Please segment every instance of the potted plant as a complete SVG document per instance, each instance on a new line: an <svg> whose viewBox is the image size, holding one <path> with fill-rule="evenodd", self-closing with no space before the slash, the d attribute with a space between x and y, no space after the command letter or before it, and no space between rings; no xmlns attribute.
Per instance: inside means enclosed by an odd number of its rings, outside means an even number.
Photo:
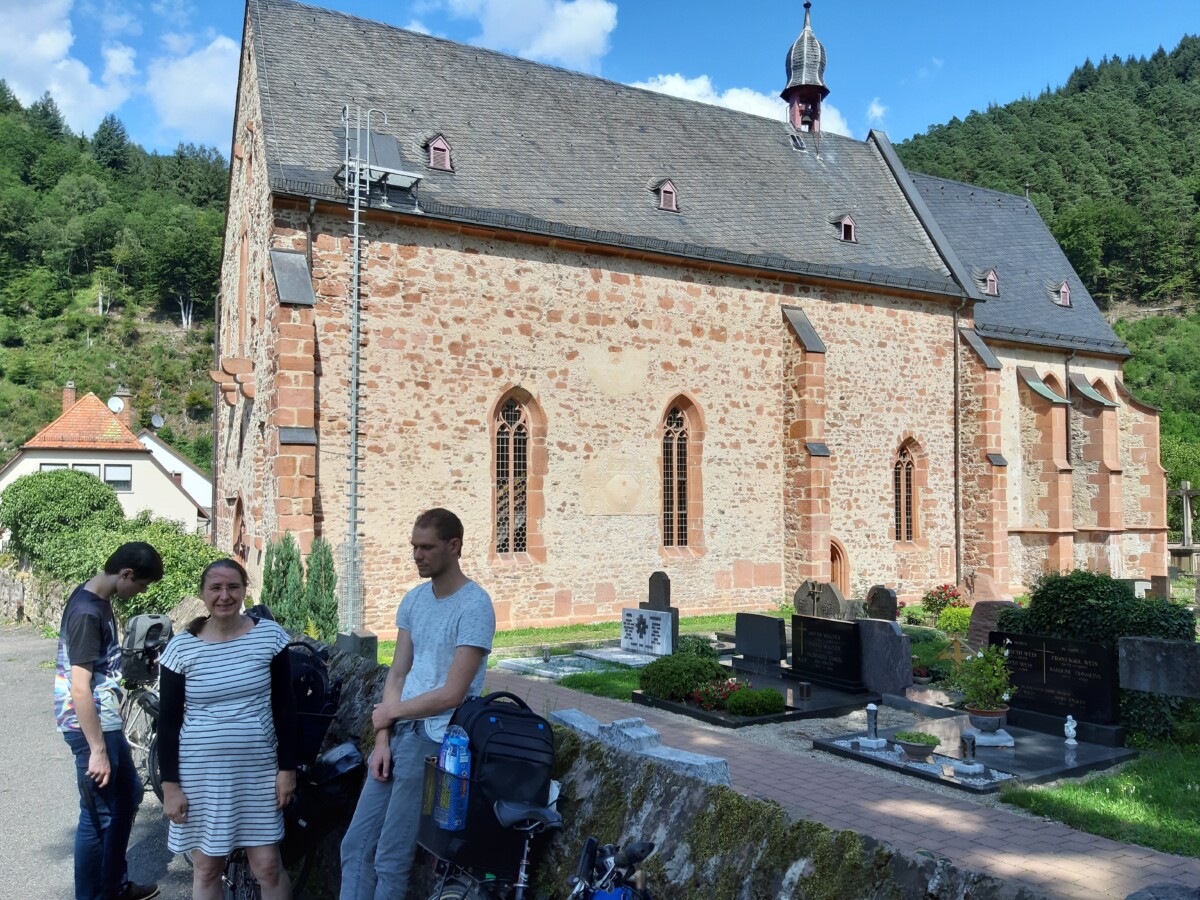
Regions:
<svg viewBox="0 0 1200 900"><path fill-rule="evenodd" d="M923 665L914 665L912 669L913 680L914 684L921 685L926 685L930 684L932 680L932 676L927 666Z"/></svg>
<svg viewBox="0 0 1200 900"><path fill-rule="evenodd" d="M894 734L893 739L903 750L906 756L912 760L921 761L927 760L941 741L936 737L922 732L902 731Z"/></svg>
<svg viewBox="0 0 1200 900"><path fill-rule="evenodd" d="M963 661L958 672L958 681L965 695L964 704L972 725L982 732L994 732L1005 724L1009 700L1015 691L1010 682L1007 646L990 645Z"/></svg>

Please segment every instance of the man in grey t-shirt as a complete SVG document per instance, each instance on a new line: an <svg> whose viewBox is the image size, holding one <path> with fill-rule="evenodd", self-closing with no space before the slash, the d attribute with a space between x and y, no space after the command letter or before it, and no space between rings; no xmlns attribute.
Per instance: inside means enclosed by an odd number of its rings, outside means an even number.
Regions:
<svg viewBox="0 0 1200 900"><path fill-rule="evenodd" d="M340 900L404 900L415 851L425 757L435 754L453 711L467 696L481 692L495 630L495 616L489 595L461 572L460 561L464 530L455 514L440 508L427 511L416 520L412 535L413 557L421 577L430 579L407 593L397 610L397 642L393 662L385 683L382 699L373 712L376 741L369 762L369 774L342 846L342 876Z"/></svg>

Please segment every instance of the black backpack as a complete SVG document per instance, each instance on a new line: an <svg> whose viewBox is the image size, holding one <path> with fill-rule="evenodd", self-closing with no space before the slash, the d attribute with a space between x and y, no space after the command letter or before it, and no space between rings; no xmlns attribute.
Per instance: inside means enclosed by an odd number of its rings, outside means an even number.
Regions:
<svg viewBox="0 0 1200 900"><path fill-rule="evenodd" d="M316 759L325 736L337 712L341 688L341 680L331 685L327 671L328 649L317 648L304 641L292 641L285 648L288 653L292 687L298 721L299 739L298 756L301 765L311 766Z"/></svg>
<svg viewBox="0 0 1200 900"><path fill-rule="evenodd" d="M551 775L555 757L553 732L549 723L531 710L525 702L511 692L496 692L483 697L468 697L456 710L449 724L461 726L468 733L471 756L471 778L478 784L490 804L502 799L544 806L549 798Z"/></svg>

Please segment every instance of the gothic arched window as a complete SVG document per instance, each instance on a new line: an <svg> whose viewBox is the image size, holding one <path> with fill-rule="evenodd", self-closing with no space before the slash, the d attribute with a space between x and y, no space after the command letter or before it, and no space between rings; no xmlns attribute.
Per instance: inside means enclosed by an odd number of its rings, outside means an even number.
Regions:
<svg viewBox="0 0 1200 900"><path fill-rule="evenodd" d="M500 408L496 421L495 496L496 552L501 553L524 553L527 549L528 519L529 417L525 406L510 397Z"/></svg>
<svg viewBox="0 0 1200 900"><path fill-rule="evenodd" d="M686 547L688 543L688 424L684 412L677 406L673 406L664 421L662 439L663 455L662 459L663 473L662 485L663 495L662 515L663 531L663 545L667 547Z"/></svg>
<svg viewBox="0 0 1200 900"><path fill-rule="evenodd" d="M915 534L915 464L910 448L907 444L901 447L893 467L894 521L894 540L900 542L910 542L914 540Z"/></svg>

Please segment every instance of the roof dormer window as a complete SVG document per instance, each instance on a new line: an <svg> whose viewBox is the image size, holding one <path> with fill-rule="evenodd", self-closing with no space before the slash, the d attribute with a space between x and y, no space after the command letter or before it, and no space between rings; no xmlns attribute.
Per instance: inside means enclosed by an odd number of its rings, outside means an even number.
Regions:
<svg viewBox="0 0 1200 900"><path fill-rule="evenodd" d="M434 169L445 171L453 171L450 146L443 136L438 135L428 143L428 167Z"/></svg>
<svg viewBox="0 0 1200 900"><path fill-rule="evenodd" d="M838 229L839 235L839 239L844 242L854 243L857 242L856 225L853 219L848 213L836 219L834 223Z"/></svg>
<svg viewBox="0 0 1200 900"><path fill-rule="evenodd" d="M662 210L678 212L677 190L672 181L668 179L662 182L658 187L659 203L658 208Z"/></svg>
<svg viewBox="0 0 1200 900"><path fill-rule="evenodd" d="M1071 291L1068 283L1063 281L1057 292L1057 297L1056 301L1060 306L1067 307L1071 307Z"/></svg>
<svg viewBox="0 0 1200 900"><path fill-rule="evenodd" d="M999 296L998 281L998 276L994 268L987 272L985 283L985 294L989 296Z"/></svg>

